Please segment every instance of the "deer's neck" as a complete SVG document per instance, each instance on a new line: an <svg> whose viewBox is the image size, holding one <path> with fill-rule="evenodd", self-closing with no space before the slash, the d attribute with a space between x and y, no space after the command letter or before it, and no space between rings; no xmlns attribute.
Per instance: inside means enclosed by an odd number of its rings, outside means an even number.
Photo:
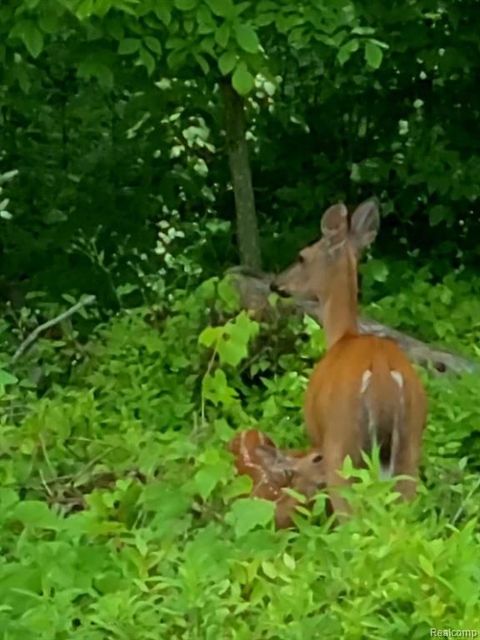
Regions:
<svg viewBox="0 0 480 640"><path fill-rule="evenodd" d="M358 294L356 263L346 254L330 281L329 286L329 293L324 303L322 311L322 318L327 344L327 348L331 348L337 341L347 335L358 335L358 304L357 300Z"/></svg>

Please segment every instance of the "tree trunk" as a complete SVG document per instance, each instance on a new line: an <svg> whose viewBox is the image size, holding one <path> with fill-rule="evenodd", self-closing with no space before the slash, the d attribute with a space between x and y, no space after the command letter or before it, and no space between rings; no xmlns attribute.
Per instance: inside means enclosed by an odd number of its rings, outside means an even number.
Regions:
<svg viewBox="0 0 480 640"><path fill-rule="evenodd" d="M224 106L226 138L231 178L234 194L236 214L238 243L241 262L244 266L256 269L261 269L261 255L257 220L246 137L246 127L244 107L244 99L236 93L229 80L221 83Z"/></svg>

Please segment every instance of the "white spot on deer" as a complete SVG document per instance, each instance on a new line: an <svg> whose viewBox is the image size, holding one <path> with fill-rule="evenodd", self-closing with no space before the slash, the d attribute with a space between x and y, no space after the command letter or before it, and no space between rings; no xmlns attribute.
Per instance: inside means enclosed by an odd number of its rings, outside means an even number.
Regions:
<svg viewBox="0 0 480 640"><path fill-rule="evenodd" d="M372 375L372 371L371 370L367 370L363 373L362 378L360 393L363 395L365 393L367 389Z"/></svg>
<svg viewBox="0 0 480 640"><path fill-rule="evenodd" d="M390 374L395 382L396 382L400 389L403 389L404 382L402 374L398 371L394 370L391 370Z"/></svg>

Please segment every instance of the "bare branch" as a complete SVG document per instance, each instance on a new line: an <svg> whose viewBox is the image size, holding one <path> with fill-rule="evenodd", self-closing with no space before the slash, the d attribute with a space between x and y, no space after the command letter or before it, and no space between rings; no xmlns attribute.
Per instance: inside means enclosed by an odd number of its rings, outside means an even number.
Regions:
<svg viewBox="0 0 480 640"><path fill-rule="evenodd" d="M93 295L88 295L83 298L64 312L40 325L22 342L11 359L11 363L14 364L40 336L45 331L51 327L65 320L77 312L84 307L93 304L97 298Z"/></svg>

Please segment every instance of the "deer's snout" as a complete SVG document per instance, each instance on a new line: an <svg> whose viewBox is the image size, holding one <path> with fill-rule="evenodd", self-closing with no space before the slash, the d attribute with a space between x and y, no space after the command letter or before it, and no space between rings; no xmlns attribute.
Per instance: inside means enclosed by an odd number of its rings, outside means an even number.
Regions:
<svg viewBox="0 0 480 640"><path fill-rule="evenodd" d="M270 290L275 293L281 296L282 297L289 297L289 292L276 281L274 279L270 284Z"/></svg>

